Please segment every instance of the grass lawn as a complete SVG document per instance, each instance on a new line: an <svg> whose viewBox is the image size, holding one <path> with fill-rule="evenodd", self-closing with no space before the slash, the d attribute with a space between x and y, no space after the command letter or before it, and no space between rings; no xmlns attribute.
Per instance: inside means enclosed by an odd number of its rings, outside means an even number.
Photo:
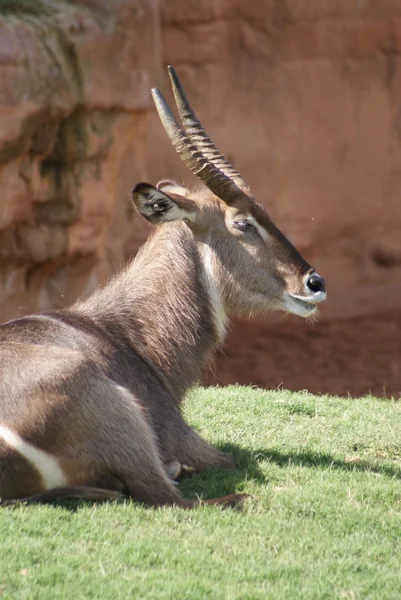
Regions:
<svg viewBox="0 0 401 600"><path fill-rule="evenodd" d="M128 598L215 599L382 599L401 599L401 402L371 398L344 399L283 391L272 392L249 388L229 387L196 390L188 399L186 410L188 419L210 441L233 454L239 469L234 474L216 470L192 477L180 484L183 495L210 497L235 491L247 492L255 496L238 511L204 507L188 512L172 509L151 510L132 503L91 505L77 504L0 509L0 598L26 599L124 599Z"/></svg>

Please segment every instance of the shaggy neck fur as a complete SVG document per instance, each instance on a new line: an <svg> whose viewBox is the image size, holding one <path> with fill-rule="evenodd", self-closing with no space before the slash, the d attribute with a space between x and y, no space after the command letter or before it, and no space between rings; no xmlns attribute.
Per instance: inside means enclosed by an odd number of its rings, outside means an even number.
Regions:
<svg viewBox="0 0 401 600"><path fill-rule="evenodd" d="M198 251L192 232L184 222L177 222L160 226L144 246L130 265L104 288L77 307L79 311L91 316L100 325L111 328L115 322L128 338L130 345L154 366L179 403L188 389L197 383L213 352L225 339L225 316L218 290L213 278L213 260L211 248L206 244Z"/></svg>

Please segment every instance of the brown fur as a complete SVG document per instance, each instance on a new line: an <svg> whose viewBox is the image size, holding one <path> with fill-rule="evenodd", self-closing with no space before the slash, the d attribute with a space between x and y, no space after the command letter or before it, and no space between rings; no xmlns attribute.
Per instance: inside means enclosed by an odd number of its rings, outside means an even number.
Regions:
<svg viewBox="0 0 401 600"><path fill-rule="evenodd" d="M166 465L176 461L196 471L216 466L233 469L232 459L212 447L184 422L181 412L181 404L187 390L196 384L216 348L224 341L226 315L259 313L273 308L287 310L286 294L304 294L306 276L313 271L270 220L262 207L255 202L240 200L237 205L228 206L214 195L204 191L191 193L169 182L161 185L168 193L145 184L136 187L133 196L135 205L145 218L159 226L132 262L105 287L67 310L45 313L12 321L0 327L0 425L15 433L24 441L56 460L67 482L62 489L46 489L44 476L18 452L0 440L0 496L7 505L19 498L48 502L60 497L95 499L120 498L122 493L153 506L174 505L190 508L196 504L182 499L166 471ZM229 506L243 498L238 494L207 502ZM250 219L246 232L238 229L238 221ZM95 486L110 487L109 491L99 491Z"/></svg>

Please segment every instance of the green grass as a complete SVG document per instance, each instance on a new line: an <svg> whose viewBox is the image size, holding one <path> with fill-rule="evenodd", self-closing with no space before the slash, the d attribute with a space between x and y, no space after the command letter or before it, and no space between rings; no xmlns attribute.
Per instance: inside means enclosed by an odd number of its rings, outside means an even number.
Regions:
<svg viewBox="0 0 401 600"><path fill-rule="evenodd" d="M129 598L216 599L398 599L401 595L401 403L373 398L343 399L282 391L270 392L249 388L200 389L191 395L186 406L187 417L210 441L233 454L238 466L237 472L210 471L187 480L180 485L184 496L194 497L198 494L207 497L235 491L245 491L255 496L240 510L226 510L204 507L188 512L172 509L151 510L132 503L46 507L24 507L0 510L0 597L24 599Z"/></svg>

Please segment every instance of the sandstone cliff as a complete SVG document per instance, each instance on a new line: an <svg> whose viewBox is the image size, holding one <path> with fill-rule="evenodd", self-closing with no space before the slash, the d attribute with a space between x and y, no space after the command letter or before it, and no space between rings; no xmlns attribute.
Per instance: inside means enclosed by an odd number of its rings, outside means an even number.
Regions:
<svg viewBox="0 0 401 600"><path fill-rule="evenodd" d="M136 241L143 240L147 232L142 224L135 226L129 204L129 191L135 181L146 176L147 116L152 109L149 90L157 75L160 61L160 39L157 1L85 0L75 3L58 0L3 0L0 4L0 175L2 195L0 207L0 293L1 319L30 311L62 306L89 292L118 268Z"/></svg>
<svg viewBox="0 0 401 600"><path fill-rule="evenodd" d="M169 96L163 65L175 65L200 116L217 143L239 169L269 210L275 221L328 280L331 300L327 315L382 309L399 304L401 264L401 111L401 4L393 0L282 0L159 0L0 0L0 176L2 195L0 206L0 315L1 319L68 304L109 277L148 234L146 224L133 217L129 204L129 188L140 179L176 178L190 184L193 180L170 147L156 118L148 90L159 84Z"/></svg>

